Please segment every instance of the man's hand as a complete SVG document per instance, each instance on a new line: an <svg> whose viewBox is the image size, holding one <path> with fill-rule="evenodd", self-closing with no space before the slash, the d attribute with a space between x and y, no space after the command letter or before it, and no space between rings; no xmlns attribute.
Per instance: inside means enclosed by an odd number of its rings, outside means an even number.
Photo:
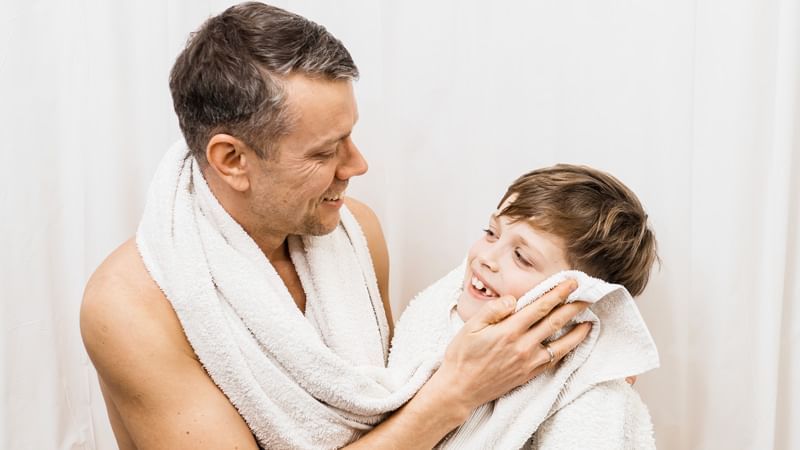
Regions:
<svg viewBox="0 0 800 450"><path fill-rule="evenodd" d="M448 347L442 366L409 402L377 427L346 448L351 449L431 449L450 431L463 423L475 407L499 397L554 365L586 337L591 328L591 324L580 324L560 338L548 344L554 354L552 363L550 354L541 343L560 329L571 319L589 306L585 302L562 303L576 287L575 281L570 280L561 284L538 300L514 314L515 302L512 297L503 297L484 306L473 318L469 320Z"/></svg>
<svg viewBox="0 0 800 450"><path fill-rule="evenodd" d="M587 323L579 324L562 337L548 344L554 355L554 359L541 343L562 328L569 320L588 307L585 302L562 303L576 287L576 281L569 280L564 282L538 300L514 314L515 299L509 296L502 297L485 305L473 318L469 320L448 347L442 366L433 377L450 392L454 401L467 413L476 407L499 397L554 365L579 344L589 333L591 325Z"/></svg>

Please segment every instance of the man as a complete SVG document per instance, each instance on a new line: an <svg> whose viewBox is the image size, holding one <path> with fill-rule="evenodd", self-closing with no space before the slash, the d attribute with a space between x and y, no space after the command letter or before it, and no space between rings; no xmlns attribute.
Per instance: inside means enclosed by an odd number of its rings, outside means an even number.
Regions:
<svg viewBox="0 0 800 450"><path fill-rule="evenodd" d="M262 4L246 2L208 20L192 38L173 66L170 82L175 108L187 145L214 197L259 247L302 313L306 310L307 293L289 254L287 238L298 235L327 235L339 225L342 204L349 208L365 235L388 322L392 323L388 297L388 254L378 219L366 205L343 196L350 178L366 173L367 163L349 135L358 118L351 82L359 74L344 46L320 26L294 14ZM81 328L85 346L97 370L112 427L121 449L257 448L256 438L229 398L207 372L190 343L171 302L152 278L132 238L116 250L101 264L88 283L81 312ZM559 306L575 286L562 285L534 306L513 314L513 302L502 299L488 303L453 341L440 368L407 404L349 446L356 448L430 448L465 420L474 407L496 398L528 380L556 362L586 336L589 327L579 326L546 347L540 343L586 306L580 303Z"/></svg>

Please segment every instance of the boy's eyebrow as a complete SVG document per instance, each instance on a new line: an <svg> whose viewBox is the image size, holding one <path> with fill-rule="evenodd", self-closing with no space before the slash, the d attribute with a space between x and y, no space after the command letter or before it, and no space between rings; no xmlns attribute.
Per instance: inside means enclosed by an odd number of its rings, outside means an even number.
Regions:
<svg viewBox="0 0 800 450"><path fill-rule="evenodd" d="M517 235L516 237L519 242L524 246L536 254L535 256L543 262L547 260L546 259L540 250L536 246L532 245L521 235Z"/></svg>

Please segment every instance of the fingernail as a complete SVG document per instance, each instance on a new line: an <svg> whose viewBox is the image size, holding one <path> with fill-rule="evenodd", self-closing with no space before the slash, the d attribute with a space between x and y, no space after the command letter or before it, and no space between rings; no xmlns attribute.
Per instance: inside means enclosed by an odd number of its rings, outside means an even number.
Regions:
<svg viewBox="0 0 800 450"><path fill-rule="evenodd" d="M572 279L569 279L568 282L568 288L570 292L571 292L577 289L578 285L576 280Z"/></svg>

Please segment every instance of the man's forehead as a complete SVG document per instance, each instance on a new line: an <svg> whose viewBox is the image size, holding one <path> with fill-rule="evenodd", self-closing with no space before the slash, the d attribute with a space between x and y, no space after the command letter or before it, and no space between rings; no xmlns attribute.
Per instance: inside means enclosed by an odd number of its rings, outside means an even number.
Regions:
<svg viewBox="0 0 800 450"><path fill-rule="evenodd" d="M311 77L300 74L296 74L285 78L284 87L287 96L286 101L288 115L292 118L292 125L287 137L291 140L306 147L318 147L331 144L349 135L358 118L358 111L352 87L352 82L348 80L328 80L323 78Z"/></svg>

